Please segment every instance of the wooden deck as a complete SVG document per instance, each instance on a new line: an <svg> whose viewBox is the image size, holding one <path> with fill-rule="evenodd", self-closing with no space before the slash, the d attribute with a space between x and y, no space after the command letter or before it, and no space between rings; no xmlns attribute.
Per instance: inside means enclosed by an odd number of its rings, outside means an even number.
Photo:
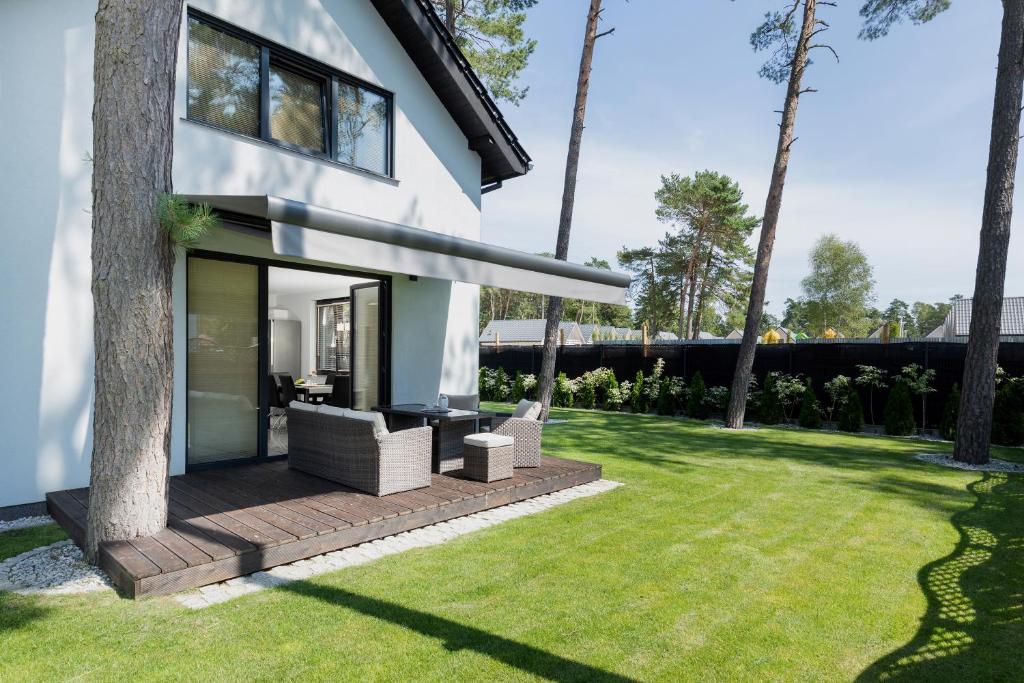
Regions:
<svg viewBox="0 0 1024 683"><path fill-rule="evenodd" d="M319 478L290 470L284 461L205 471L171 477L168 528L155 535L130 541L105 543L100 547L99 564L129 597L166 594L221 581L331 551L600 479L601 466L544 456L540 468L516 469L514 478L488 484L461 479L458 473L434 474L431 487L380 497L365 494ZM50 513L81 547L84 541L88 488L48 493L47 502Z"/></svg>

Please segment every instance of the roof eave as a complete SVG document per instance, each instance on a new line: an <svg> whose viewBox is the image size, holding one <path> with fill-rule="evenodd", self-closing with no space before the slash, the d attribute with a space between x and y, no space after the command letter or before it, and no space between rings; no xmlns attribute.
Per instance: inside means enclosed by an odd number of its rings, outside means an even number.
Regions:
<svg viewBox="0 0 1024 683"><path fill-rule="evenodd" d="M450 34L427 0L370 0L467 138L470 149L477 152L481 159L481 186L489 185L526 174L530 169L530 157L523 148Z"/></svg>

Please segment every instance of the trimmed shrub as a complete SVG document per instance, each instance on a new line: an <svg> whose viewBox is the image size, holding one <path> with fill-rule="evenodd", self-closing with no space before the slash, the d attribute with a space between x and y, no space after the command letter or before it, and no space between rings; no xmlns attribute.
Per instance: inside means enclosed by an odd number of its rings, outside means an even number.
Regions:
<svg viewBox="0 0 1024 683"><path fill-rule="evenodd" d="M1024 383L1019 379L1015 382L1009 381L1002 384L996 392L995 398L991 442L998 445L1011 446L1016 446L1024 444L1024 392Z"/></svg>
<svg viewBox="0 0 1024 683"><path fill-rule="evenodd" d="M524 398L526 393L525 382L522 373L518 370L516 370L511 392L511 403L518 403Z"/></svg>
<svg viewBox="0 0 1024 683"><path fill-rule="evenodd" d="M841 431L854 433L858 433L863 430L864 420L861 400L859 393L856 389L851 388L848 395L843 403L839 414L837 427Z"/></svg>
<svg viewBox="0 0 1024 683"><path fill-rule="evenodd" d="M596 394L594 382L582 378L579 382L579 389L577 395L577 400L580 406L587 409L594 409L596 405Z"/></svg>
<svg viewBox="0 0 1024 683"><path fill-rule="evenodd" d="M507 400L511 391L506 371L502 368L498 368L494 376L494 393L493 400L503 401Z"/></svg>
<svg viewBox="0 0 1024 683"><path fill-rule="evenodd" d="M697 419L705 419L709 416L709 411L707 403L707 389L701 373L698 370L691 379L687 395L686 412L688 416Z"/></svg>
<svg viewBox="0 0 1024 683"><path fill-rule="evenodd" d="M631 388L630 406L633 413L646 413L648 408L644 391L644 376L642 371L638 371L634 382Z"/></svg>
<svg viewBox="0 0 1024 683"><path fill-rule="evenodd" d="M809 429L820 429L822 425L822 420L821 409L813 388L811 380L808 380L801 402L801 407L798 420L801 427Z"/></svg>
<svg viewBox="0 0 1024 683"><path fill-rule="evenodd" d="M607 378L607 384L604 393L604 399L603 403L606 410L611 410L616 411L620 410L623 402L623 398L620 389L619 383L613 371L609 370Z"/></svg>
<svg viewBox="0 0 1024 683"><path fill-rule="evenodd" d="M674 415L676 410L675 399L671 392L672 384L670 379L665 379L660 384L657 399L656 409L658 415Z"/></svg>
<svg viewBox="0 0 1024 683"><path fill-rule="evenodd" d="M891 391L885 409L885 431L886 435L905 436L913 434L916 427L909 388L903 381L896 381Z"/></svg>
<svg viewBox="0 0 1024 683"><path fill-rule="evenodd" d="M777 424L781 422L785 419L785 407L777 386L777 378L775 373L769 373L766 378L761 397L760 421L764 424L769 425Z"/></svg>
<svg viewBox="0 0 1024 683"><path fill-rule="evenodd" d="M950 440L955 440L957 423L959 413L960 393L959 384L954 384L945 404L939 431L943 439Z"/></svg>
<svg viewBox="0 0 1024 683"><path fill-rule="evenodd" d="M574 400L572 386L564 372L560 372L556 378L553 390L552 402L555 407L572 407Z"/></svg>

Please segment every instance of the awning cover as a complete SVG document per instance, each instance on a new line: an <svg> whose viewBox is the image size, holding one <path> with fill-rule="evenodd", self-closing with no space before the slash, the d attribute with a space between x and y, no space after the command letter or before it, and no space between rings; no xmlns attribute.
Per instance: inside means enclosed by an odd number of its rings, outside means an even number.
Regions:
<svg viewBox="0 0 1024 683"><path fill-rule="evenodd" d="M266 218L271 222L273 250L276 254L334 263L344 266L472 283L556 296L589 300L605 303L624 304L630 276L608 270L598 269L408 226L392 223L273 196L192 195L187 197L192 203L205 203L216 209Z"/></svg>

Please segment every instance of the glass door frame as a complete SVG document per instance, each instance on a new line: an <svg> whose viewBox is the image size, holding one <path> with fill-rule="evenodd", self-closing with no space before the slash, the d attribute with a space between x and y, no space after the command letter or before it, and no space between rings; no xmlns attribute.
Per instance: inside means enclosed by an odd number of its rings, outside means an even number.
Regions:
<svg viewBox="0 0 1024 683"><path fill-rule="evenodd" d="M280 268L339 275L372 280L376 282L353 284L352 288L371 286L380 286L379 360L378 369L380 379L378 400L381 405L389 405L391 396L390 375L391 364L390 341L392 325L391 287L392 275L362 272L338 267L328 267L221 252L202 250L188 250L186 257L253 265L258 267L258 385L259 399L257 429L257 455L206 463L190 463L188 456L188 438L185 439L186 472L235 466L286 458L287 454L271 456L267 454L270 409L267 388L270 364L269 343L269 295L268 268ZM187 432L189 423L188 397L188 355L186 347L185 416L185 428ZM185 292L188 288L186 267ZM186 299L186 319L188 314Z"/></svg>

